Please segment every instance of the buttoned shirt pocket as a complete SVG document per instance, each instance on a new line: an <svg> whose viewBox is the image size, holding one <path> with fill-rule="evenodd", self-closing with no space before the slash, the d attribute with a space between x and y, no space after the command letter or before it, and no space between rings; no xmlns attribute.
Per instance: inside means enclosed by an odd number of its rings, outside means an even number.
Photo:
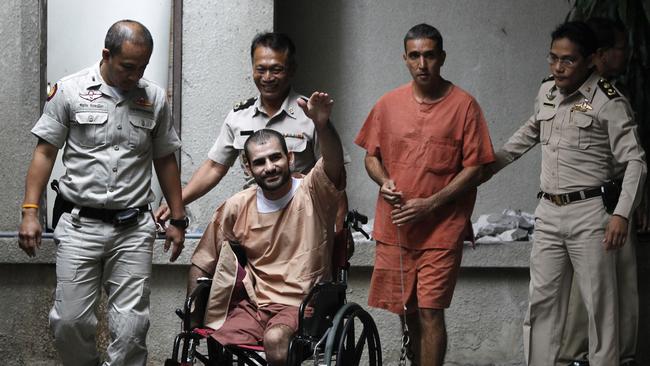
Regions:
<svg viewBox="0 0 650 366"><path fill-rule="evenodd" d="M592 135L592 129L593 119L591 116L575 110L570 112L569 128L567 132L568 141L570 146L581 149L587 149L591 145Z"/></svg>
<svg viewBox="0 0 650 366"><path fill-rule="evenodd" d="M107 127L108 113L103 111L79 111L74 114L74 119L70 124L70 140L81 146L90 148L103 145L106 143L107 137Z"/></svg>
<svg viewBox="0 0 650 366"><path fill-rule="evenodd" d="M153 116L149 116L137 114L129 114L129 122L131 127L129 133L128 144L129 148L139 151L145 150L151 145L147 142L151 141L153 130L155 127L155 123Z"/></svg>
<svg viewBox="0 0 650 366"><path fill-rule="evenodd" d="M555 121L556 111L553 109L547 108L543 108L538 112L537 117L538 122L539 120L540 131L540 135L539 139L541 144L548 144L552 133L553 125Z"/></svg>

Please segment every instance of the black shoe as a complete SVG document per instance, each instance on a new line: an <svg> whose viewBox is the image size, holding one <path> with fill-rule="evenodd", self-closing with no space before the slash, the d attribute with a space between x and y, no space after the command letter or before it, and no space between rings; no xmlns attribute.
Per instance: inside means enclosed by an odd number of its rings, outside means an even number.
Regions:
<svg viewBox="0 0 650 366"><path fill-rule="evenodd" d="M589 366L589 362L587 361L573 361L567 366Z"/></svg>

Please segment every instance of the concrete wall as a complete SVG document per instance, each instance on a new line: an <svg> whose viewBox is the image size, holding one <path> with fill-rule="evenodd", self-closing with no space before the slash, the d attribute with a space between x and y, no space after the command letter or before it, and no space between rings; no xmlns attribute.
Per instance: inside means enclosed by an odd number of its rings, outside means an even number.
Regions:
<svg viewBox="0 0 650 366"><path fill-rule="evenodd" d="M256 33L273 30L273 0L262 0L238 2L223 0L197 1L184 1L183 61L182 130L183 147L181 156L183 184L189 181L192 174L207 157L207 153L217 137L222 124L227 114L236 103L256 95L256 89L251 77L250 42ZM203 230L216 207L231 195L241 189L243 182L243 173L237 162L217 188L190 206L191 211L195 220L191 230Z"/></svg>
<svg viewBox="0 0 650 366"><path fill-rule="evenodd" d="M20 218L20 207L23 195L23 183L28 163L31 159L32 150L36 143L29 131L39 115L40 81L40 18L38 0L9 0L0 5L0 47L3 51L0 57L0 79L2 83L0 87L0 125L3 131L1 139L0 180L2 184L0 191L0 203L4 209L0 211L0 231L15 230Z"/></svg>

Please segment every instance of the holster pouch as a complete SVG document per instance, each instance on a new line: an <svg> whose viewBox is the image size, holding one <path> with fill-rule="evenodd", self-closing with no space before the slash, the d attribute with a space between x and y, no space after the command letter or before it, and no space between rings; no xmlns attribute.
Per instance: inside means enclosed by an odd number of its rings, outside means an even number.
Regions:
<svg viewBox="0 0 650 366"><path fill-rule="evenodd" d="M113 219L113 225L121 227L124 226L130 226L136 224L138 220L138 216L141 211L137 208L130 208L125 210L117 212Z"/></svg>
<svg viewBox="0 0 650 366"><path fill-rule="evenodd" d="M612 214L617 206L618 202L622 189L622 180L613 180L607 182L601 187L602 193L602 197L605 209L608 214Z"/></svg>
<svg viewBox="0 0 650 366"><path fill-rule="evenodd" d="M65 211L65 201L61 197L59 191L58 182L57 180L53 180L50 185L53 190L57 193L54 204L53 208L52 217L52 229L55 229L57 225L60 218Z"/></svg>

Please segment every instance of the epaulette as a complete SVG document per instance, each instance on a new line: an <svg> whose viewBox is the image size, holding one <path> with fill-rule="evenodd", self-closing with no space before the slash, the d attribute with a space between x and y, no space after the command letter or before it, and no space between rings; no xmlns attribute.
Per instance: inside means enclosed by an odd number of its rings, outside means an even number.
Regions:
<svg viewBox="0 0 650 366"><path fill-rule="evenodd" d="M247 100L236 103L233 107L233 111L238 111L246 109L254 104L257 98L256 97L252 97Z"/></svg>
<svg viewBox="0 0 650 366"><path fill-rule="evenodd" d="M618 92L608 80L604 78L600 78L598 82L598 85L601 90L606 94L609 99L613 99L621 96Z"/></svg>
<svg viewBox="0 0 650 366"><path fill-rule="evenodd" d="M554 80L554 76L552 74L548 76L542 80L542 83L549 82L547 81Z"/></svg>

